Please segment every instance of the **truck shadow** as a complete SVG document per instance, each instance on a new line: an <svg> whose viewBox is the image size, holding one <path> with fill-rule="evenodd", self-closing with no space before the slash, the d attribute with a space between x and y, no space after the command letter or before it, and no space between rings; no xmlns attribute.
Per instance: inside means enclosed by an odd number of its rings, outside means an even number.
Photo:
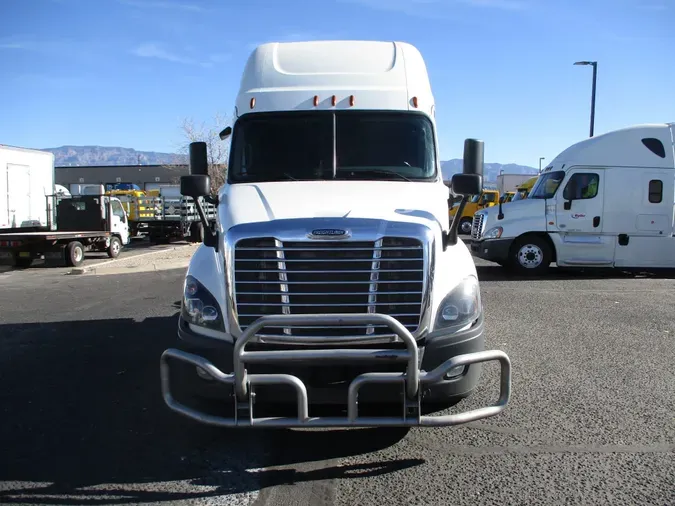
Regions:
<svg viewBox="0 0 675 506"><path fill-rule="evenodd" d="M489 265L476 265L478 277L480 281L502 281L571 280L628 279L637 279L641 278L658 279L675 279L675 270L671 269L661 269L652 271L609 269L576 269L555 267L551 267L546 275L532 276L525 276L516 274L496 264Z"/></svg>
<svg viewBox="0 0 675 506"><path fill-rule="evenodd" d="M326 468L303 471L302 464L370 453L398 443L403 433L376 429L319 431L217 429L192 422L168 410L161 397L158 366L161 352L175 343L177 316L148 318L140 322L129 319L0 325L0 394L2 414L0 421L0 503L82 504L110 504L171 501L249 492L265 487L301 481L372 476L423 464L418 458L355 466L333 466L329 461ZM272 466L285 469L263 469Z"/></svg>

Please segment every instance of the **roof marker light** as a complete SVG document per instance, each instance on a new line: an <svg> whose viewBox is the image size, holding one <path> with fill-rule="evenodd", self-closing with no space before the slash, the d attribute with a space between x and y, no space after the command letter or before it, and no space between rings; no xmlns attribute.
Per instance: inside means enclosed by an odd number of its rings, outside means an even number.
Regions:
<svg viewBox="0 0 675 506"><path fill-rule="evenodd" d="M337 98L334 94L332 97L332 102L331 100L332 106L336 106L337 102Z"/></svg>
<svg viewBox="0 0 675 506"><path fill-rule="evenodd" d="M255 101L256 103L255 97L252 97L250 100L250 107L252 110L255 106Z"/></svg>
<svg viewBox="0 0 675 506"><path fill-rule="evenodd" d="M349 100L349 104L350 106L354 106L355 102L355 98L354 95L351 95Z"/></svg>
<svg viewBox="0 0 675 506"><path fill-rule="evenodd" d="M315 107L318 106L319 103L319 99L318 95L315 95L313 101L313 103Z"/></svg>
<svg viewBox="0 0 675 506"><path fill-rule="evenodd" d="M415 108L419 107L418 106L418 99L415 95L412 99L412 103Z"/></svg>

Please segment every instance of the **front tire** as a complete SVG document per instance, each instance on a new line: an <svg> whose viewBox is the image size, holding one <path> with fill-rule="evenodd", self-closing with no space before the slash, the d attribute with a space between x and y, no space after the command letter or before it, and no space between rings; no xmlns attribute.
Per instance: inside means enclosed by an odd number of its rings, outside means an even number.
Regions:
<svg viewBox="0 0 675 506"><path fill-rule="evenodd" d="M118 237L114 236L110 240L110 244L106 250L109 258L116 258L119 256L122 246L121 240Z"/></svg>
<svg viewBox="0 0 675 506"><path fill-rule="evenodd" d="M511 259L510 265L516 273L522 275L534 276L544 274L548 269L550 265L552 257L552 253L550 245L545 239L540 236L534 235L526 235L515 241L510 253Z"/></svg>
<svg viewBox="0 0 675 506"><path fill-rule="evenodd" d="M473 220L470 218L463 218L460 220L459 227L460 233L467 235L471 234L472 222Z"/></svg>

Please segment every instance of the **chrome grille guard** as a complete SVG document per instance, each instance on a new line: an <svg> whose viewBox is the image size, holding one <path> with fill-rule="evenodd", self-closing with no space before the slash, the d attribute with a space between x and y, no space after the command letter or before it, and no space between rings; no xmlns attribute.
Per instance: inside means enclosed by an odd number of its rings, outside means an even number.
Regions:
<svg viewBox="0 0 675 506"><path fill-rule="evenodd" d="M511 365L509 357L501 350L491 350L455 356L428 372L419 370L419 350L411 333L404 326L391 316L374 313L368 314L297 315L278 315L261 317L250 325L236 342L233 354L234 373L225 374L203 357L175 349L166 349L160 359L161 388L164 400L170 409L193 420L213 426L230 427L363 427L386 426L452 426L493 416L502 412L509 401L511 389ZM307 387L298 377L287 374L247 374L245 363L287 363L308 359L320 361L328 359L349 362L355 361L376 363L407 362L406 372L374 372L362 374L353 379L348 388L347 417L309 417ZM378 349L305 349L266 351L245 351L246 344L257 341L256 333L268 326L303 325L387 325L405 344L406 350ZM500 361L500 395L495 404L462 413L434 416L422 416L420 408L422 386L439 381L447 372L456 367L489 361ZM171 394L169 363L171 359L185 362L201 368L216 381L233 387L234 415L228 418L205 413L179 403ZM370 383L401 384L404 391L402 417L360 417L358 413L358 395L360 387ZM291 385L297 394L297 417L254 418L253 412L255 385ZM324 344L340 344L340 336L326 336ZM294 336L289 342L302 343L302 336ZM363 336L366 343L371 336Z"/></svg>

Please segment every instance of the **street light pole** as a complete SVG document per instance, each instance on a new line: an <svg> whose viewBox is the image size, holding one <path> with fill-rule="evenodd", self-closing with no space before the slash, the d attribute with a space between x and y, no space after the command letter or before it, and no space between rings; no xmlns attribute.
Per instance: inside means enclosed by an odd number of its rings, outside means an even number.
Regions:
<svg viewBox="0 0 675 506"><path fill-rule="evenodd" d="M581 61L573 63L576 65L589 65L593 67L592 86L591 108L590 129L590 137L593 137L594 133L595 111L596 93L597 71L597 61Z"/></svg>
<svg viewBox="0 0 675 506"><path fill-rule="evenodd" d="M542 167L542 161L546 158L544 157L540 157L539 160L539 173L541 173Z"/></svg>

